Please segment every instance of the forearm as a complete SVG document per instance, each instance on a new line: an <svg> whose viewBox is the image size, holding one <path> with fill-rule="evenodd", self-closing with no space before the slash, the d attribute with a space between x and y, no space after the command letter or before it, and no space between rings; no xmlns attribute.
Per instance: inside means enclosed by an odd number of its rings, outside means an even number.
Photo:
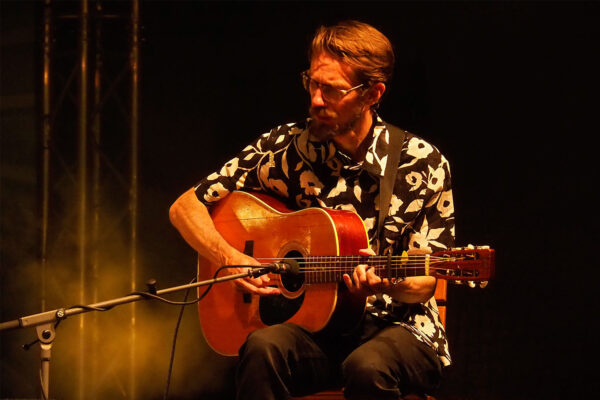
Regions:
<svg viewBox="0 0 600 400"><path fill-rule="evenodd" d="M386 290L387 294L396 300L403 303L422 303L428 301L434 294L436 283L436 278L429 276L418 276L416 277L409 277L398 283L390 286L389 290Z"/></svg>
<svg viewBox="0 0 600 400"><path fill-rule="evenodd" d="M193 188L192 188L179 197L173 204L169 211L169 215L171 222L181 234L185 241L203 257L215 264L220 265L227 265L227 261L235 250L223 238L218 232L214 225L207 209L197 198Z"/></svg>

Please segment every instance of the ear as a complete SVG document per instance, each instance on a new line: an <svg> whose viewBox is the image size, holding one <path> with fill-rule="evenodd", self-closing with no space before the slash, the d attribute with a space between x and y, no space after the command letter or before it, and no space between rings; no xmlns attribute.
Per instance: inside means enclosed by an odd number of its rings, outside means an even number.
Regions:
<svg viewBox="0 0 600 400"><path fill-rule="evenodd" d="M366 104L370 107L375 104L379 102L385 91L386 87L384 83L378 82L369 88L365 95Z"/></svg>

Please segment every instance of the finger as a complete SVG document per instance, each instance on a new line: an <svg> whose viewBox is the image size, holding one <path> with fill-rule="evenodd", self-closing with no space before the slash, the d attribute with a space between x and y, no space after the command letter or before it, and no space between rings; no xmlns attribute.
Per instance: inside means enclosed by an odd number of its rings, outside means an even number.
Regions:
<svg viewBox="0 0 600 400"><path fill-rule="evenodd" d="M253 278L249 277L247 278L243 278L242 280L252 286L257 287L262 287L263 285L263 280L260 278Z"/></svg>
<svg viewBox="0 0 600 400"><path fill-rule="evenodd" d="M266 275L262 275L262 276L255 278L244 278L252 285L258 288L263 288L268 287L269 284L271 284L271 279Z"/></svg>
<svg viewBox="0 0 600 400"><path fill-rule="evenodd" d="M342 279L343 277L343 280L350 292L354 292L355 290L355 288L351 277L347 274L343 274Z"/></svg>
<svg viewBox="0 0 600 400"><path fill-rule="evenodd" d="M364 249L360 249L359 251L359 255L367 256L376 255L374 251L370 248L366 248Z"/></svg>
<svg viewBox="0 0 600 400"><path fill-rule="evenodd" d="M243 279L239 279L234 281L236 285L241 291L253 294L262 295L260 296L277 295L281 293L281 292L278 288L270 286L258 286L254 284L249 280Z"/></svg>
<svg viewBox="0 0 600 400"><path fill-rule="evenodd" d="M366 279L370 286L373 286L381 284L382 280L381 276L376 275L373 268L370 268L366 273Z"/></svg>
<svg viewBox="0 0 600 400"><path fill-rule="evenodd" d="M255 278L248 276L249 277L245 277L234 280L234 283L241 288L248 290L246 291L254 292L256 288L264 286L263 285L263 281L259 278L261 277ZM241 272L246 272L242 270Z"/></svg>
<svg viewBox="0 0 600 400"><path fill-rule="evenodd" d="M367 279L368 289L373 293L377 293L382 292L383 288L382 284L383 280L382 278L375 273L374 269L369 269L367 272Z"/></svg>
<svg viewBox="0 0 600 400"><path fill-rule="evenodd" d="M272 296L281 294L281 292L279 288L268 286L270 287L267 287L257 288L255 293L261 296Z"/></svg>
<svg viewBox="0 0 600 400"><path fill-rule="evenodd" d="M361 286L361 281L360 283L359 277L357 272L358 268L355 268L355 269L352 276L353 278L353 280L354 286L356 290L360 290Z"/></svg>
<svg viewBox="0 0 600 400"><path fill-rule="evenodd" d="M360 264L362 265L358 265L355 269L356 274L357 273L358 278L361 283L366 283L367 281L367 267L368 266Z"/></svg>
<svg viewBox="0 0 600 400"><path fill-rule="evenodd" d="M431 252L431 250L421 249L410 249L406 251L408 255L419 255L430 254Z"/></svg>
<svg viewBox="0 0 600 400"><path fill-rule="evenodd" d="M245 292L254 293L257 288L256 285L253 284L243 277L242 279L237 279L233 281L233 284L240 290Z"/></svg>

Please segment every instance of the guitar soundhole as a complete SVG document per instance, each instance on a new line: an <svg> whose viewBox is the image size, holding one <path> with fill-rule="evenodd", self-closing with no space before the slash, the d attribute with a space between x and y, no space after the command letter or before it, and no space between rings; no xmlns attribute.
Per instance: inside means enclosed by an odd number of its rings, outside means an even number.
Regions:
<svg viewBox="0 0 600 400"><path fill-rule="evenodd" d="M292 299L286 297L282 295L265 297L261 297L259 301L259 312L262 322L268 325L272 325L285 322L295 315L301 307L304 299L304 292L299 296ZM290 292L295 292L301 289L304 283L304 274L300 273L298 275L286 274L281 275L281 282L285 289ZM301 262L302 255L298 251L293 251L285 255L285 258L293 258Z"/></svg>
<svg viewBox="0 0 600 400"><path fill-rule="evenodd" d="M304 283L304 273L295 274L281 274L281 282L285 289L291 292L295 292L301 289ZM295 259L301 265L303 261L302 258L302 254L296 251L292 251L286 254L285 258Z"/></svg>

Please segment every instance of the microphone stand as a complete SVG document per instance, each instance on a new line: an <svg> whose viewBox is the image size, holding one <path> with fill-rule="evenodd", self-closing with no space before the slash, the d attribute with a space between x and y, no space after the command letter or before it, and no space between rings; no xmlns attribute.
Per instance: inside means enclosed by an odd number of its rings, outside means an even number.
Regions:
<svg viewBox="0 0 600 400"><path fill-rule="evenodd" d="M59 322L73 315L94 311L105 311L116 306L129 303L153 298L138 294L132 294L126 296L92 304L84 307L61 308L21 317L17 319L0 323L0 331L31 327L35 327L38 339L33 343L22 346L26 349L38 341L40 345L40 360L41 400L49 400L49 386L50 364L52 345L56 337L56 328ZM154 295L162 295L184 290L247 277L258 277L269 272L269 268L245 266L250 268L248 272L225 276L203 281L168 288L156 291L154 279L148 282L148 293Z"/></svg>

